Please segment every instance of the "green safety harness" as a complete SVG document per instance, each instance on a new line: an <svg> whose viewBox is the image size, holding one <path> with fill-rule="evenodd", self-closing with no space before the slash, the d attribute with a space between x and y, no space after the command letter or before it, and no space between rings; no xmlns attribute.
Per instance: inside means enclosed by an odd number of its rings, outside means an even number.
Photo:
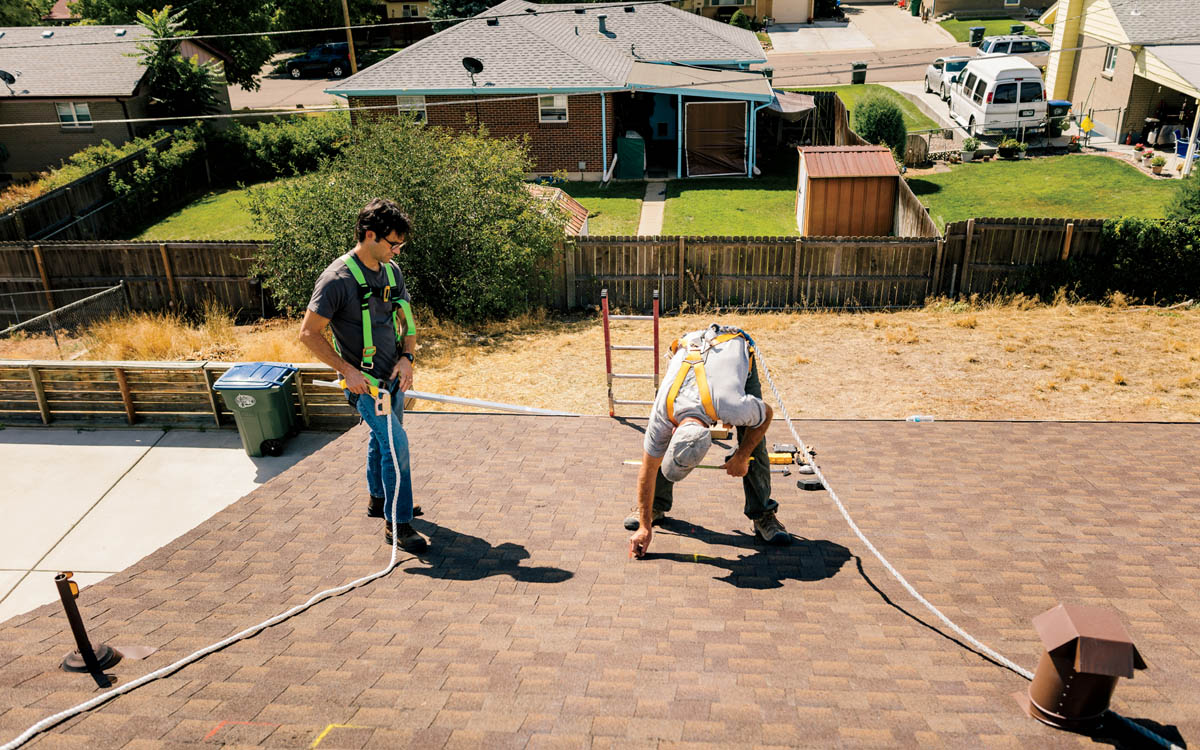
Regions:
<svg viewBox="0 0 1200 750"><path fill-rule="evenodd" d="M415 335L416 329L410 303L406 300L395 297L393 291L397 286L394 268L391 262L384 263L389 284L381 289L372 287L367 283L362 268L350 252L340 257L359 286L362 317L363 341L363 349L360 368L372 384L378 386L380 382L370 374L373 364L373 359L377 350L374 344L369 300L378 292L382 295L382 299L392 305L392 315L398 350L404 337L408 335ZM335 339L334 348L340 354ZM404 317L404 324L401 323L401 313Z"/></svg>

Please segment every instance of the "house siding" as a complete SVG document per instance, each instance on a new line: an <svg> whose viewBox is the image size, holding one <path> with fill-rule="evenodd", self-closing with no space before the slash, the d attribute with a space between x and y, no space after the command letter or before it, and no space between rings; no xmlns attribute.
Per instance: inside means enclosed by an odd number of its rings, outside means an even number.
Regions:
<svg viewBox="0 0 1200 750"><path fill-rule="evenodd" d="M527 138L535 174L546 174L563 169L576 177L580 174L579 162L584 161L583 179L598 179L603 173L603 142L601 136L601 94L575 94L568 99L568 123L539 123L536 98L478 97L478 120L487 127L490 136L501 138ZM467 96L426 96L428 123L462 133L472 129L476 111L475 104L442 104L446 102L462 102ZM388 106L395 103L395 96L350 97L350 106ZM607 108L606 137L609 144L608 156L611 161L615 121L611 94L605 94ZM354 126L366 119L381 119L398 114L385 109L350 112Z"/></svg>
<svg viewBox="0 0 1200 750"><path fill-rule="evenodd" d="M1006 6L1003 0L936 0L936 11L939 17L947 13L982 11L994 11L998 12L1013 11L1016 22L1022 19L1021 8L1031 7L1040 8L1045 6L1044 0L1020 0L1019 4Z"/></svg>
<svg viewBox="0 0 1200 750"><path fill-rule="evenodd" d="M67 157L86 147L96 145L105 139L119 145L130 140L130 126L123 123L112 124L98 123L89 130L70 130L55 126L38 126L5 128L0 136L9 149L9 157L3 166L4 171L20 178L58 165ZM56 102L72 101L88 103L92 120L125 119L126 115L119 101L79 98L63 99L0 100L0 123L45 122L57 120ZM144 111L144 96L127 102L130 117L140 117Z"/></svg>
<svg viewBox="0 0 1200 750"><path fill-rule="evenodd" d="M1134 53L1125 48L1118 48L1115 70L1111 78L1102 73L1108 41L1083 34L1080 39L1080 46L1085 47L1077 53L1076 71L1068 97L1078 112L1086 105L1099 132L1108 137L1116 136L1118 128L1126 132L1134 126L1134 120L1122 111L1130 104L1130 93L1136 61ZM1139 117L1135 127L1140 131L1142 121ZM1130 125L1123 127L1122 120Z"/></svg>

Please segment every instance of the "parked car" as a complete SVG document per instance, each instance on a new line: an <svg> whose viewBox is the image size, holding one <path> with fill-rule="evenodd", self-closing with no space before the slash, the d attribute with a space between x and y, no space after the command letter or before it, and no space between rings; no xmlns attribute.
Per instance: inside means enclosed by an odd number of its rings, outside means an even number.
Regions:
<svg viewBox="0 0 1200 750"><path fill-rule="evenodd" d="M926 93L938 92L943 101L948 100L950 83L952 76L962 71L968 61L973 58L961 56L951 56L949 57L940 57L927 67L925 74L925 89Z"/></svg>
<svg viewBox="0 0 1200 750"><path fill-rule="evenodd" d="M303 54L288 60L285 65L285 70L288 76L294 79L298 79L308 74L327 75L336 78L340 78L349 74L350 68L348 46L347 42L319 44Z"/></svg>
<svg viewBox="0 0 1200 750"><path fill-rule="evenodd" d="M951 79L949 106L950 118L965 128L969 137L988 132L1026 132L1041 130L1046 126L1047 105L1041 71L1031 63L1016 57L981 56L970 60L964 68Z"/></svg>
<svg viewBox="0 0 1200 750"><path fill-rule="evenodd" d="M1000 36L985 37L979 49L980 54L1002 54L1019 55L1041 69L1048 64L1048 56L1051 46L1049 42L1036 37L1021 35L1006 35Z"/></svg>

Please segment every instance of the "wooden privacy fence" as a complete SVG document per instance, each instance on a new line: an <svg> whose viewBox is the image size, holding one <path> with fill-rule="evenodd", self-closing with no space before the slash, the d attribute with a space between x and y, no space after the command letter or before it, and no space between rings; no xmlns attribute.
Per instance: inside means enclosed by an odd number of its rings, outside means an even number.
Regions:
<svg viewBox="0 0 1200 750"><path fill-rule="evenodd" d="M945 230L942 270L935 280L934 288L949 296L991 293L1013 291L1013 287L1033 266L1099 253L1104 219L986 218L948 224Z"/></svg>
<svg viewBox="0 0 1200 750"><path fill-rule="evenodd" d="M663 309L715 306L773 310L803 308L907 306L921 304L927 295L935 293L930 284L938 269L937 238L755 237L580 237L567 246L554 278L555 304L567 309L598 304L600 290L607 287L612 305L648 310L653 290L660 289Z"/></svg>
<svg viewBox="0 0 1200 750"><path fill-rule="evenodd" d="M46 294L20 294L17 311L0 307L0 319L8 320L18 314L23 320L76 300L90 292L60 293L55 290L115 285L124 279L128 290L130 307L134 310L200 309L210 299L234 311L242 310L263 317L277 312L272 301L250 269L261 244L256 242L92 242L0 243L0 294L41 291Z"/></svg>
<svg viewBox="0 0 1200 750"><path fill-rule="evenodd" d="M0 423L8 425L28 424L95 425L169 425L185 427L234 427L235 419L211 385L235 363L191 362L69 362L0 360ZM294 388L296 413L309 429L341 430L355 425L359 418L340 390L311 384L314 379L334 380L334 371L323 364L301 364Z"/></svg>

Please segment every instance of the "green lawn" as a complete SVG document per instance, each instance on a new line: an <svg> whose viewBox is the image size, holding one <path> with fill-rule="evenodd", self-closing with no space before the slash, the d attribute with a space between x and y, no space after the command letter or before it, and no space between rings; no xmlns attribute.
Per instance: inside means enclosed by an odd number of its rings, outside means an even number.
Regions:
<svg viewBox="0 0 1200 750"><path fill-rule="evenodd" d="M132 239L142 241L171 241L194 240L198 241L223 240L258 240L270 238L254 227L245 205L248 188L213 191L205 195L146 229ZM280 186L286 181L278 181L273 185Z"/></svg>
<svg viewBox="0 0 1200 750"><path fill-rule="evenodd" d="M688 179L668 181L663 230L664 235L792 236L796 234L794 211L796 179L793 174L765 176L751 180L740 178Z"/></svg>
<svg viewBox="0 0 1200 750"><path fill-rule="evenodd" d="M965 20L948 20L940 22L940 26L953 35L957 42L966 42L969 38L969 27L981 26L985 28L984 36L1008 35L1013 24L1022 22L1007 16L993 19ZM1031 33L1030 27L1026 24L1026 33Z"/></svg>
<svg viewBox="0 0 1200 750"><path fill-rule="evenodd" d="M645 192L645 182L613 182L602 188L598 182L573 182L560 186L571 196L580 202L589 212L589 234L594 235L634 235L637 231L642 203Z"/></svg>
<svg viewBox="0 0 1200 750"><path fill-rule="evenodd" d="M938 129L942 126L920 111L914 103L895 90L879 84L857 84L836 86L799 88L790 90L810 92L815 91L831 91L837 93L847 107L851 123L853 127L853 111L857 102L869 95L878 94L894 101L901 107L906 127L909 131Z"/></svg>
<svg viewBox="0 0 1200 750"><path fill-rule="evenodd" d="M1162 217L1177 185L1178 180L1157 180L1114 158L1094 155L1069 155L1025 160L959 164L947 172L908 178L908 185L930 210L930 215L941 229L948 222L985 217L1105 218L1119 216Z"/></svg>

